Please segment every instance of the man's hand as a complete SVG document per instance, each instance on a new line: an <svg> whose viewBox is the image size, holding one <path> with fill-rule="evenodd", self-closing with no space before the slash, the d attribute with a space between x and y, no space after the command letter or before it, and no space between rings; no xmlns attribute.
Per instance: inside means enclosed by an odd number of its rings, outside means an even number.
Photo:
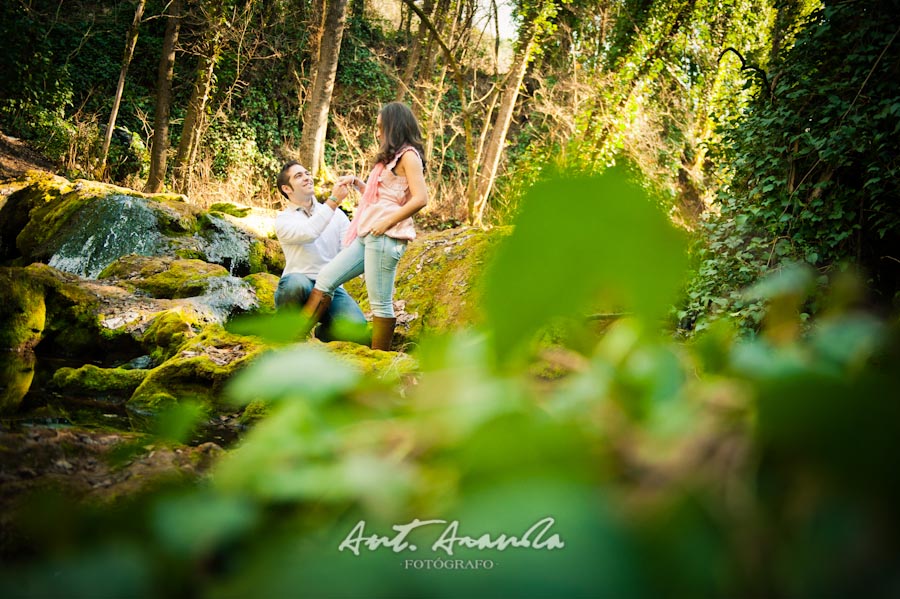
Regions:
<svg viewBox="0 0 900 599"><path fill-rule="evenodd" d="M345 181L343 182L339 179L337 183L334 186L331 193L331 197L336 198L338 205L346 198L349 193L349 182Z"/></svg>

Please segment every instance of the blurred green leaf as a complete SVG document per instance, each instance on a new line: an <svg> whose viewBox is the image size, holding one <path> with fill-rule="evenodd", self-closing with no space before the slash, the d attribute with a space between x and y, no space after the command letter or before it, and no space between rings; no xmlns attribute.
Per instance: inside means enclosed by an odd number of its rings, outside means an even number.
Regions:
<svg viewBox="0 0 900 599"><path fill-rule="evenodd" d="M283 310L274 314L238 316L230 320L225 327L229 332L242 335L250 335L259 337L266 341L273 343L288 343L301 340L299 334L308 319L297 310Z"/></svg>
<svg viewBox="0 0 900 599"><path fill-rule="evenodd" d="M274 351L264 355L232 379L226 391L229 398L235 403L243 405L257 399L276 401L292 398L302 398L315 402L321 402L354 388L360 380L361 374L354 366L335 357L326 350L309 345L300 345L294 348Z"/></svg>
<svg viewBox="0 0 900 599"><path fill-rule="evenodd" d="M186 399L173 404L159 414L154 423L154 434L161 439L178 443L182 443L188 440L196 428L207 415L207 411L202 402Z"/></svg>
<svg viewBox="0 0 900 599"><path fill-rule="evenodd" d="M554 318L584 316L593 308L634 311L639 318L650 321L662 315L678 290L686 267L685 240L643 190L627 181L620 171L610 171L598 178L574 177L556 179L536 184L524 198L514 233L503 242L486 274L485 305L489 325L493 331L496 354L502 363L519 354L538 330ZM577 201L582 208L576 213L572 205Z"/></svg>
<svg viewBox="0 0 900 599"><path fill-rule="evenodd" d="M176 555L186 557L198 556L254 527L258 518L257 505L245 499L222 494L199 491L176 496L163 497L154 505L152 515L152 525L158 538L166 548Z"/></svg>

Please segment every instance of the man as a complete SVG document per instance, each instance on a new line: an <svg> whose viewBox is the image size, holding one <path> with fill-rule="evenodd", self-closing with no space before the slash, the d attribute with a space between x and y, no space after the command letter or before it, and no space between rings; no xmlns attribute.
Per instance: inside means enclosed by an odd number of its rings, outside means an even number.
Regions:
<svg viewBox="0 0 900 599"><path fill-rule="evenodd" d="M277 179L278 190L290 204L275 218L275 232L284 252L286 263L275 294L275 304L279 310L288 306L302 308L313 288L320 269L340 252L342 240L349 225L349 219L338 207L348 193L347 185L337 185L326 202L320 203L315 199L312 175L298 161L290 161L284 165ZM344 339L369 343L361 340L358 331L364 330L367 321L357 303L341 286L335 291L333 299L315 335L324 341L337 340L334 322L342 321L350 325L345 330Z"/></svg>

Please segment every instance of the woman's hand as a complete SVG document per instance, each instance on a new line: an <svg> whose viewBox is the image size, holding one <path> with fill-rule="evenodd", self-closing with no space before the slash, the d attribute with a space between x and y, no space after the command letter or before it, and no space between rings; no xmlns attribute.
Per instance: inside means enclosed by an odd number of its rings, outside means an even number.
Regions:
<svg viewBox="0 0 900 599"><path fill-rule="evenodd" d="M380 219L373 224L369 232L374 235L383 235L388 230L395 225L395 220L389 217L384 218Z"/></svg>
<svg viewBox="0 0 900 599"><path fill-rule="evenodd" d="M365 190L365 183L360 179L354 175L345 175L340 177L336 181L336 185L341 184L345 185L349 188L352 185L355 189L361 193Z"/></svg>

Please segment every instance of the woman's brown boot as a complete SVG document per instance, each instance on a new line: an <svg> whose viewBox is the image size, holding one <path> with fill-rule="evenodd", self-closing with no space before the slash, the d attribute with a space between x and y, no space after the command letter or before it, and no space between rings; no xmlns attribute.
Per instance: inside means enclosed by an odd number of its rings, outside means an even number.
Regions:
<svg viewBox="0 0 900 599"><path fill-rule="evenodd" d="M373 327L371 348L386 351L390 351L393 334L396 322L396 318L378 317L373 315Z"/></svg>
<svg viewBox="0 0 900 599"><path fill-rule="evenodd" d="M327 311L332 301L332 297L325 294L321 291L314 288L310 294L301 312L307 318L301 327L300 338L306 337L312 329L316 326Z"/></svg>

